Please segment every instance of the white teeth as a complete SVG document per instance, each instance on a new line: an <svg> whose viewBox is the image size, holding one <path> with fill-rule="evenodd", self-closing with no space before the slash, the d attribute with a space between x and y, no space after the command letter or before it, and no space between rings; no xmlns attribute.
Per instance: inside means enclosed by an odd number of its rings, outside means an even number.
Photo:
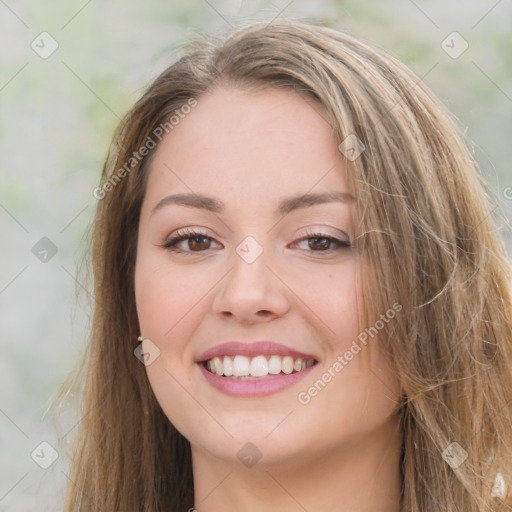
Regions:
<svg viewBox="0 0 512 512"><path fill-rule="evenodd" d="M235 378L238 377L265 377L269 374L273 375L277 375L281 373L289 374L303 370L311 366L315 363L315 359L310 359L294 358L290 356L285 356L273 355L269 357L262 355L251 358L241 355L216 357L206 362L206 368L211 372L217 375Z"/></svg>
<svg viewBox="0 0 512 512"><path fill-rule="evenodd" d="M233 363L231 358L227 356L225 356L223 362L223 373L225 376L229 376L233 375L233 371L234 371L233 367Z"/></svg>
<svg viewBox="0 0 512 512"><path fill-rule="evenodd" d="M217 357L213 359L214 369L214 373L216 373L218 375L223 375L224 368L223 364L219 358Z"/></svg>
<svg viewBox="0 0 512 512"><path fill-rule="evenodd" d="M265 356L257 356L252 359L250 367L250 375L259 377L268 375L269 371L268 362Z"/></svg>
<svg viewBox="0 0 512 512"><path fill-rule="evenodd" d="M281 373L282 364L281 363L281 357L277 355L272 355L269 360L269 373L272 374L277 374Z"/></svg>
<svg viewBox="0 0 512 512"><path fill-rule="evenodd" d="M233 375L237 377L240 376L248 376L250 373L250 365L249 358L244 356L238 355L233 358Z"/></svg>
<svg viewBox="0 0 512 512"><path fill-rule="evenodd" d="M283 373L287 374L291 374L293 370L294 362L293 358L290 356L285 356L282 361L282 369Z"/></svg>

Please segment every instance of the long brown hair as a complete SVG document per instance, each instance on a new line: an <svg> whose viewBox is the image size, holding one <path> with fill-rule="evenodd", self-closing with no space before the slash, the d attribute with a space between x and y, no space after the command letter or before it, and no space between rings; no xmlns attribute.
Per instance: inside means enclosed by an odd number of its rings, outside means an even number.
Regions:
<svg viewBox="0 0 512 512"><path fill-rule="evenodd" d="M501 477L509 490L512 479L512 277L501 240L496 233L484 184L454 119L423 83L407 67L384 52L349 35L310 22L279 20L239 27L222 37L206 35L193 41L182 58L165 70L152 84L119 125L104 166L93 232L92 255L95 305L90 341L77 379L84 379L81 422L76 430L65 511L185 511L194 504L190 445L162 413L149 384L144 367L134 355L139 333L134 288L137 231L148 165L155 148L142 152L150 138L157 146L160 127L171 133L173 114L214 88L223 85L245 87L260 85L286 87L308 94L323 107L341 144L349 136L356 136L365 147L359 158L346 160L355 188L360 221L358 237L373 270L366 283L368 323L374 314L397 302L403 306L382 346L402 386L403 402L400 411L402 434L403 512L494 512L512 510L512 494L495 492Z"/></svg>

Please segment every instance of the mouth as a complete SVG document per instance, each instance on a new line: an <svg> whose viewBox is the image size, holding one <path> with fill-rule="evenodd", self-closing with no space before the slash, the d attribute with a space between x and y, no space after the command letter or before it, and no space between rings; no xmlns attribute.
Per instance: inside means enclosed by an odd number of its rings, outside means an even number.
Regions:
<svg viewBox="0 0 512 512"><path fill-rule="evenodd" d="M207 360L202 363L205 369L212 374L221 377L234 380L258 380L299 373L313 366L319 362L312 358L293 357L288 355L261 355L250 357L243 355L232 355L216 356Z"/></svg>
<svg viewBox="0 0 512 512"><path fill-rule="evenodd" d="M280 392L295 386L319 365L318 357L285 345L271 341L261 341L249 342L231 341L213 347L197 357L195 361L201 373L208 384L225 394L234 397L246 398L253 397L262 397Z"/></svg>

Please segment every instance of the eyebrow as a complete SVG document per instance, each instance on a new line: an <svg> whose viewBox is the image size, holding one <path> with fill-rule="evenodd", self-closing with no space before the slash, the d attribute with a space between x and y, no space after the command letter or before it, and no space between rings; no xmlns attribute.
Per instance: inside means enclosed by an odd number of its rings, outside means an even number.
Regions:
<svg viewBox="0 0 512 512"><path fill-rule="evenodd" d="M316 205L335 202L348 203L352 202L356 199L351 194L344 192L328 192L326 193L306 194L294 196L285 199L280 202L277 209L277 213L281 215L285 215L295 210ZM206 210L213 213L222 213L226 210L224 204L218 199L200 194L191 194L184 193L166 196L157 203L152 210L151 215L167 205L177 205Z"/></svg>

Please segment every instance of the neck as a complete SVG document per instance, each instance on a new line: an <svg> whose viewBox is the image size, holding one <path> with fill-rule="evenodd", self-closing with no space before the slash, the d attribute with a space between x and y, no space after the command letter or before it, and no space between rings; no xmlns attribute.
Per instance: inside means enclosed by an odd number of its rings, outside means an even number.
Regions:
<svg viewBox="0 0 512 512"><path fill-rule="evenodd" d="M263 464L265 457L249 469L239 463L213 458L192 448L192 457L194 474L195 510L199 512L260 512L277 509L283 512L296 512L302 510L317 512L328 510L335 512L399 512L401 491L400 461L401 437L398 422L392 422L372 437L367 436L348 446L329 450L325 453L296 457L289 461Z"/></svg>

